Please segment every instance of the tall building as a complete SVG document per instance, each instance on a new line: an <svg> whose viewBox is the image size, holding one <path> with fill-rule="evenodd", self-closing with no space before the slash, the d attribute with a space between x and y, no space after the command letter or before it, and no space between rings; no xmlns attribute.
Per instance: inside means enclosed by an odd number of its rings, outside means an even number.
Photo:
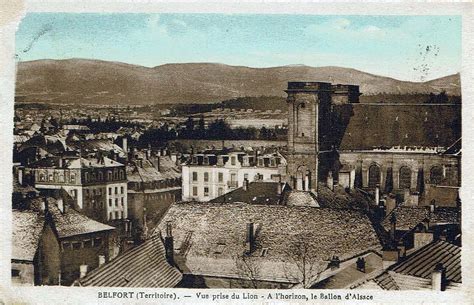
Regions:
<svg viewBox="0 0 474 305"><path fill-rule="evenodd" d="M61 157L48 157L31 164L25 171L31 175L34 182L35 188L43 192L63 190L67 192L75 201L74 208L80 212L96 220L103 222L107 222L117 220L123 220L127 218L127 180L125 166L122 164L106 157L94 158L72 158L68 159Z"/></svg>

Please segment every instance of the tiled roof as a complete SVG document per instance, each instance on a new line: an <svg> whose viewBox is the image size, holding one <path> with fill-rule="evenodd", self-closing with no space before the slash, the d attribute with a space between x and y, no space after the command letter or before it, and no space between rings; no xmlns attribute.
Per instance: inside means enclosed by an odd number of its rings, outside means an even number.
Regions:
<svg viewBox="0 0 474 305"><path fill-rule="evenodd" d="M48 197L48 207L52 215L59 238L64 238L72 236L91 233L105 231L114 230L115 228L111 226L101 223L90 218L78 212L71 208L68 208L66 213L62 213L57 207L54 202L54 199Z"/></svg>
<svg viewBox="0 0 474 305"><path fill-rule="evenodd" d="M337 208L360 209L367 209L373 200L367 196L367 195L356 189L350 190L348 193L343 187L335 186L333 192L326 186L322 184L318 184L318 197L317 199L319 204L324 207Z"/></svg>
<svg viewBox="0 0 474 305"><path fill-rule="evenodd" d="M81 148L85 153L86 151L93 152L97 151L108 152L113 151L121 156L125 156L123 149L119 146L115 144L109 139L88 139L90 140L76 141L68 141L67 144L70 149L78 152Z"/></svg>
<svg viewBox="0 0 474 305"><path fill-rule="evenodd" d="M12 215L12 259L19 260L33 261L35 255L39 244L39 239L44 227L44 216L37 212L33 211L25 211L13 210Z"/></svg>
<svg viewBox="0 0 474 305"><path fill-rule="evenodd" d="M273 205L281 204L282 195L277 193L278 187L279 182L271 181L259 181L255 182L249 182L247 190L245 190L242 186L232 191L213 199L209 202L216 203L246 203L250 204ZM282 190L284 187L288 188L288 185L282 184Z"/></svg>
<svg viewBox="0 0 474 305"><path fill-rule="evenodd" d="M318 207L320 206L315 197L310 192L304 191L290 190L286 192L285 191L283 202L284 205L293 206L307 206Z"/></svg>
<svg viewBox="0 0 474 305"><path fill-rule="evenodd" d="M376 234L367 216L359 211L335 209L273 205L253 205L245 204L217 205L213 203L176 203L171 206L154 233L164 231L167 221L171 221L175 243L175 253L185 257L185 263L179 267L185 273L240 277L241 273L234 259L245 252L246 228L248 222L255 223L255 249L251 258L260 268L259 277L263 279L288 281L288 270L294 270L296 263L292 256L292 251L297 243L304 242L310 250L311 256L318 260L327 260L334 255L338 255L342 261L367 250L381 248ZM322 265L327 266L327 261Z"/></svg>
<svg viewBox="0 0 474 305"><path fill-rule="evenodd" d="M457 141L461 136L460 122L461 118L461 105L448 104L444 105L402 104L353 104L353 112L350 118L347 128L342 132L340 150L357 150L370 149L382 147L390 148L391 147L443 147L447 148Z"/></svg>
<svg viewBox="0 0 474 305"><path fill-rule="evenodd" d="M434 212L430 212L430 206L405 206L401 205L392 210L384 219L382 222L383 227L388 231L390 230L390 219L392 214L395 214L396 218L396 226L397 230L406 231L412 230L420 223L428 218L430 226L438 224L455 224L459 223L458 215L459 211L458 208L446 207L436 207Z"/></svg>
<svg viewBox="0 0 474 305"><path fill-rule="evenodd" d="M432 273L438 263L442 263L445 268L447 283L446 290L454 290L460 288L461 280L461 248L444 241L436 241L425 246L412 253L405 259L393 265L386 271L372 279L351 288L364 289L370 289L376 285L385 290L423 290L432 289L432 281L431 279Z"/></svg>
<svg viewBox="0 0 474 305"><path fill-rule="evenodd" d="M24 186L19 184L18 177L17 175L13 175L13 193L16 193L27 194L31 192L38 193L40 192L37 189L30 185L24 185Z"/></svg>
<svg viewBox="0 0 474 305"><path fill-rule="evenodd" d="M432 271L433 271L437 263L442 263L446 270L446 278L450 281L461 283L461 248L450 243L441 240L429 244L421 248L410 255L403 261L392 266L390 269L391 270L397 273L430 279Z"/></svg>
<svg viewBox="0 0 474 305"><path fill-rule="evenodd" d="M123 164L111 159L106 157L102 157L101 159L93 158L63 158L62 162L64 168L75 169L91 167L117 167L124 166ZM55 157L47 157L30 164L30 167L35 168L59 168L60 162L61 157Z"/></svg>
<svg viewBox="0 0 474 305"><path fill-rule="evenodd" d="M165 288L170 287L174 287L182 280L182 274L175 268L169 265L165 257L165 250L162 241L158 235L146 241L142 244L130 250L119 256L112 261L92 271L83 278L79 280L81 286L121 287L139 287L156 288L160 287Z"/></svg>
<svg viewBox="0 0 474 305"><path fill-rule="evenodd" d="M157 169L150 161L146 159L142 160L142 167L135 164L131 164L127 165L127 180L134 182L149 182L160 181L168 179L175 179L181 177L181 171L177 167L173 161L167 156L160 156L160 170Z"/></svg>

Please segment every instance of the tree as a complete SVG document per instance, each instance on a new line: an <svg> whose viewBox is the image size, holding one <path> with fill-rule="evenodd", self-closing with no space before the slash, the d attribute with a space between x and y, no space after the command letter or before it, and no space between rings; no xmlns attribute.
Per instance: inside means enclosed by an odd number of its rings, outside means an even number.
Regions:
<svg viewBox="0 0 474 305"><path fill-rule="evenodd" d="M256 260L257 258L245 253L241 255L235 257L235 262L237 271L240 277L241 285L243 287L247 287L249 282L251 286L250 288L254 288L254 289L258 288L258 284L260 272L260 266Z"/></svg>
<svg viewBox="0 0 474 305"><path fill-rule="evenodd" d="M287 264L287 278L291 281L296 281L298 282L297 286L301 286L301 288L309 288L318 282L320 275L326 268L326 266L322 260L315 255L315 250L310 241L312 236L300 234L294 243L293 241L287 251L287 255L289 258L289 267Z"/></svg>

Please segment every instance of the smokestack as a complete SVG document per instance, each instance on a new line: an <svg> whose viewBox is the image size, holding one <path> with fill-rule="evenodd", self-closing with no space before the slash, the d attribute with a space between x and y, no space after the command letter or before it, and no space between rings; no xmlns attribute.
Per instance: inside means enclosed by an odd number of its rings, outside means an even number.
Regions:
<svg viewBox="0 0 474 305"><path fill-rule="evenodd" d="M169 220L166 224L166 229L165 246L166 258L168 262L170 265L174 265L174 243L172 233L172 225L170 221Z"/></svg>
<svg viewBox="0 0 474 305"><path fill-rule="evenodd" d="M87 274L88 270L88 265L80 265L80 278L84 278Z"/></svg>
<svg viewBox="0 0 474 305"><path fill-rule="evenodd" d="M443 291L445 290L446 278L446 271L442 263L437 263L432 273L432 290L439 291Z"/></svg>
<svg viewBox="0 0 474 305"><path fill-rule="evenodd" d="M103 255L99 255L98 258L99 262L98 265L99 267L105 264L105 256Z"/></svg>
<svg viewBox="0 0 474 305"><path fill-rule="evenodd" d="M247 222L246 241L246 250L247 254L248 254L252 253L254 246L254 223L252 222L248 223Z"/></svg>
<svg viewBox="0 0 474 305"><path fill-rule="evenodd" d="M243 190L246 191L247 191L249 186L249 182L247 178L244 178L243 185Z"/></svg>

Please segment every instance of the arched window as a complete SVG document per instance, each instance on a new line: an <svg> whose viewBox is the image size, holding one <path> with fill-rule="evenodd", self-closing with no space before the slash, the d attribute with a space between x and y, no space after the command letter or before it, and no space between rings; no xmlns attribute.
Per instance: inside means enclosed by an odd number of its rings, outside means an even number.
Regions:
<svg viewBox="0 0 474 305"><path fill-rule="evenodd" d="M411 187L411 169L408 167L404 166L400 168L399 175L399 188L402 189L410 189Z"/></svg>
<svg viewBox="0 0 474 305"><path fill-rule="evenodd" d="M369 168L368 187L370 188L374 188L378 185L380 184L381 176L380 172L380 168L378 165L374 164L372 164Z"/></svg>
<svg viewBox="0 0 474 305"><path fill-rule="evenodd" d="M430 183L433 184L439 184L442 182L443 178L443 170L441 166L433 166L430 170Z"/></svg>

